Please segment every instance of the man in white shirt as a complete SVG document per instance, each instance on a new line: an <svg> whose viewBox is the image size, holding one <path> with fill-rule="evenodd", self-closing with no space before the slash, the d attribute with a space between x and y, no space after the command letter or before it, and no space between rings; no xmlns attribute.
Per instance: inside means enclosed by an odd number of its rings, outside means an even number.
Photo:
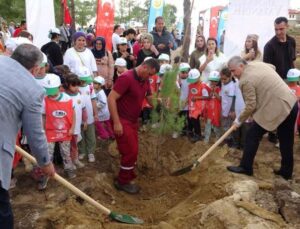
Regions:
<svg viewBox="0 0 300 229"><path fill-rule="evenodd" d="M117 45L120 38L120 36L122 33L122 29L120 25L115 25L114 28L114 32L112 36L112 42L113 48L113 52L117 51Z"/></svg>

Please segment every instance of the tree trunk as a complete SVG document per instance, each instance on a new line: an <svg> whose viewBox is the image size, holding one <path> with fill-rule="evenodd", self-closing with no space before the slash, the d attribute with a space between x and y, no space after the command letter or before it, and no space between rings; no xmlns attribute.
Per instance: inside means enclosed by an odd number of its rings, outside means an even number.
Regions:
<svg viewBox="0 0 300 229"><path fill-rule="evenodd" d="M59 25L63 25L64 21L64 5L62 1L60 1L60 16L61 16L59 21Z"/></svg>
<svg viewBox="0 0 300 229"><path fill-rule="evenodd" d="M191 1L189 0L184 0L184 37L182 49L182 57L181 62L188 62L189 54L190 39L191 29Z"/></svg>
<svg viewBox="0 0 300 229"><path fill-rule="evenodd" d="M76 32L76 28L75 13L75 7L74 0L70 0L71 5L70 3L71 12L72 20L71 29L73 33Z"/></svg>

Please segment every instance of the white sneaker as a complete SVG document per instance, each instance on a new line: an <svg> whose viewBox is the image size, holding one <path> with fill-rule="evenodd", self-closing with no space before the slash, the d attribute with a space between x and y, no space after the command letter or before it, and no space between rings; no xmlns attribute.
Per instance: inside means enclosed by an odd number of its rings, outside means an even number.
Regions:
<svg viewBox="0 0 300 229"><path fill-rule="evenodd" d="M178 132L173 132L172 137L173 139L177 139L179 136Z"/></svg>
<svg viewBox="0 0 300 229"><path fill-rule="evenodd" d="M78 155L79 160L81 160L85 158L85 154L79 154L79 157Z"/></svg>
<svg viewBox="0 0 300 229"><path fill-rule="evenodd" d="M78 160L76 160L73 162L76 167L79 168L83 168L85 166L82 162L77 159Z"/></svg>
<svg viewBox="0 0 300 229"><path fill-rule="evenodd" d="M89 153L88 156L88 162L92 163L95 162L95 157L93 153Z"/></svg>
<svg viewBox="0 0 300 229"><path fill-rule="evenodd" d="M278 141L275 145L276 148L280 148L279 142Z"/></svg>

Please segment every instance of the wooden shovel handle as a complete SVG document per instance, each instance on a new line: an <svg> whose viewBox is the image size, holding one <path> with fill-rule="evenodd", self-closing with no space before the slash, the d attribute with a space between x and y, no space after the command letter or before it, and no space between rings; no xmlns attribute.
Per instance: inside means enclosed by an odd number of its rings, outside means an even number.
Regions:
<svg viewBox="0 0 300 229"><path fill-rule="evenodd" d="M55 172L54 179L57 181L75 194L77 195L107 215L110 215L111 211L112 210L110 210L99 203L89 196L73 185L62 177L56 173ZM35 158L18 146L16 146L16 151L24 157L34 164L37 164L37 162Z"/></svg>
<svg viewBox="0 0 300 229"><path fill-rule="evenodd" d="M234 131L234 126L230 126L232 127L226 131L210 148L200 157L196 160L200 163L202 161L220 144Z"/></svg>

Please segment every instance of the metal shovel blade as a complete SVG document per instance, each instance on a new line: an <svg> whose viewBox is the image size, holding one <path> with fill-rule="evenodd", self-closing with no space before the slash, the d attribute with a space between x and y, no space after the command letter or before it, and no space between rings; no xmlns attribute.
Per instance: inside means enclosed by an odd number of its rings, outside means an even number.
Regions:
<svg viewBox="0 0 300 229"><path fill-rule="evenodd" d="M113 220L124 223L129 224L143 224L144 222L143 220L136 217L130 216L131 215L120 214L115 212L111 212L109 215L109 217Z"/></svg>
<svg viewBox="0 0 300 229"><path fill-rule="evenodd" d="M181 169L177 170L172 173L171 172L171 176L177 176L182 175L193 170L194 169L200 164L198 163L200 162L196 161L194 163L188 166Z"/></svg>

